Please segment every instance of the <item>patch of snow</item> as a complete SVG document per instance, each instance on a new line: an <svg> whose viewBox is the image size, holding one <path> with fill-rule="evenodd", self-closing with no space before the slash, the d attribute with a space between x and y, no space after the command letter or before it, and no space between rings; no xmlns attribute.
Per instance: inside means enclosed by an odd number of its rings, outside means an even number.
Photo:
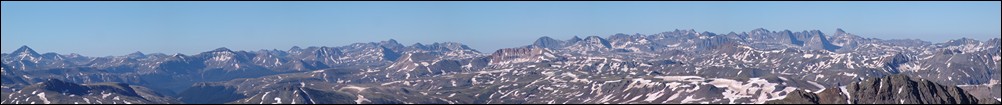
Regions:
<svg viewBox="0 0 1002 105"><path fill-rule="evenodd" d="M310 101L310 103L316 104L315 99L310 98L309 96L311 96L308 91L307 93L304 89L303 91L303 87L300 87L299 91L302 91L306 96L304 97ZM295 100L293 100L293 103L295 103Z"/></svg>
<svg viewBox="0 0 1002 105"><path fill-rule="evenodd" d="M282 103L281 99L282 100L280 97L276 97L273 99L277 102L273 103L271 104L282 104Z"/></svg>
<svg viewBox="0 0 1002 105"><path fill-rule="evenodd" d="M647 98L642 101L651 102L663 96L665 92L665 89L663 89L658 92L651 93L646 95Z"/></svg>
<svg viewBox="0 0 1002 105"><path fill-rule="evenodd" d="M266 96L271 92L266 92L266 93L262 95L261 99L262 101L261 103L262 105L264 101Z"/></svg>
<svg viewBox="0 0 1002 105"><path fill-rule="evenodd" d="M582 79L578 78L578 75L571 73L564 73L561 75L571 77L575 79L571 80L571 82L577 82L590 83L591 81L587 79Z"/></svg>
<svg viewBox="0 0 1002 105"><path fill-rule="evenodd" d="M704 99L705 98L693 98L693 96L689 96L687 97L680 102L683 104L691 103L695 101L700 101Z"/></svg>
<svg viewBox="0 0 1002 105"><path fill-rule="evenodd" d="M110 93L104 94L106 93L102 92L102 99L108 99L106 98L112 94Z"/></svg>
<svg viewBox="0 0 1002 105"><path fill-rule="evenodd" d="M826 88L824 86L812 81L806 81L809 83L821 89L819 90L815 93L820 93L822 89L823 90Z"/></svg>
<svg viewBox="0 0 1002 105"><path fill-rule="evenodd" d="M664 81L689 81L700 82L704 80L705 79L699 76L655 76L657 77L652 77L655 78L662 79Z"/></svg>
<svg viewBox="0 0 1002 105"><path fill-rule="evenodd" d="M924 67L921 66L921 65L913 63L909 63L901 65L900 69L904 71L911 71L916 72L922 70L928 70L929 67L931 67L931 65Z"/></svg>
<svg viewBox="0 0 1002 105"><path fill-rule="evenodd" d="M605 81L605 83L616 82L621 82L621 80L614 80L610 81Z"/></svg>
<svg viewBox="0 0 1002 105"><path fill-rule="evenodd" d="M561 74L564 76L568 76L573 78L577 78L578 76L576 74L570 73L565 73Z"/></svg>
<svg viewBox="0 0 1002 105"><path fill-rule="evenodd" d="M858 75L854 73L850 73L845 72L841 73L841 74L845 76L853 77L855 77L853 78L858 77Z"/></svg>
<svg viewBox="0 0 1002 105"><path fill-rule="evenodd" d="M764 103L770 99L776 97L781 97L780 93L785 92L789 92L794 91L797 89L792 87L787 87L781 90L777 90L776 87L780 85L776 83L769 83L767 80L759 78L751 78L746 82L748 83L727 79L715 78L707 84L713 85L715 87L727 89L721 94L724 96L723 99L729 99L731 104L737 104L736 101L748 98L754 98L756 99L751 99L753 103ZM755 95L760 95L757 97L753 96Z"/></svg>
<svg viewBox="0 0 1002 105"><path fill-rule="evenodd" d="M554 88L550 87L543 87L540 89L550 91L554 90Z"/></svg>
<svg viewBox="0 0 1002 105"><path fill-rule="evenodd" d="M990 88L991 88L995 87L993 86L999 84L1000 81L998 80L993 80L995 79L991 80L990 81L990 82L986 84L984 85L986 85Z"/></svg>
<svg viewBox="0 0 1002 105"><path fill-rule="evenodd" d="M839 87L842 93L846 96L847 100L846 100L848 104L854 104L851 102L852 98L851 94L847 91L846 86L841 86Z"/></svg>
<svg viewBox="0 0 1002 105"><path fill-rule="evenodd" d="M357 99L355 100L356 104L362 104L362 102L370 101L371 103L371 101L363 97L365 96L361 95L357 95Z"/></svg>
<svg viewBox="0 0 1002 105"><path fill-rule="evenodd" d="M629 100L623 102L632 102L638 99L640 99L641 96L636 96L632 98ZM627 95L628 97L629 95L628 93L625 97L624 95L624 99Z"/></svg>
<svg viewBox="0 0 1002 105"><path fill-rule="evenodd" d="M361 87L353 85L347 85L349 86L345 86L345 87L341 89L353 89L357 90L361 92L362 91L364 91L368 88L364 87Z"/></svg>
<svg viewBox="0 0 1002 105"><path fill-rule="evenodd" d="M326 71L324 70L315 70L317 71L313 71L313 73L321 73Z"/></svg>
<svg viewBox="0 0 1002 105"><path fill-rule="evenodd" d="M679 97L680 94L681 96L681 93L677 93L669 97L666 101L674 100Z"/></svg>
<svg viewBox="0 0 1002 105"><path fill-rule="evenodd" d="M394 82L389 82L381 84L381 86L384 86L393 84L403 82L401 81L392 81ZM475 79L474 80L475 82Z"/></svg>
<svg viewBox="0 0 1002 105"><path fill-rule="evenodd" d="M884 85L883 82L885 81L882 81L878 82L879 87L878 90L883 89ZM878 93L880 92L879 90Z"/></svg>
<svg viewBox="0 0 1002 105"><path fill-rule="evenodd" d="M511 70L513 69L504 69L502 70L496 70L486 71L482 71L476 72L479 74L484 74L495 73L506 72Z"/></svg>
<svg viewBox="0 0 1002 105"><path fill-rule="evenodd" d="M544 71L543 73L542 71L542 74L548 77L555 75L555 73L553 72L548 71Z"/></svg>
<svg viewBox="0 0 1002 105"><path fill-rule="evenodd" d="M42 93L37 94L38 97L42 100L44 104L51 104L51 103L47 98L44 92Z"/></svg>
<svg viewBox="0 0 1002 105"><path fill-rule="evenodd" d="M606 102L610 100L610 98L611 100L613 95L606 95L606 96L598 100L598 102Z"/></svg>

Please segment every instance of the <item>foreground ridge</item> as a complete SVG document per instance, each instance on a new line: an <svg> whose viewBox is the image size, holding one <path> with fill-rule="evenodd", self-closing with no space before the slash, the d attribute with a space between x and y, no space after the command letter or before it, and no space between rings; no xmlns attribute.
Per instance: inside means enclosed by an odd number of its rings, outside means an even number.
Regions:
<svg viewBox="0 0 1002 105"><path fill-rule="evenodd" d="M814 93L799 90L788 95L785 99L766 102L766 104L1002 104L998 100L992 99L980 99L969 94L958 87L942 85L925 80L916 80L904 75L893 75L880 78L873 78L838 88L821 91Z"/></svg>

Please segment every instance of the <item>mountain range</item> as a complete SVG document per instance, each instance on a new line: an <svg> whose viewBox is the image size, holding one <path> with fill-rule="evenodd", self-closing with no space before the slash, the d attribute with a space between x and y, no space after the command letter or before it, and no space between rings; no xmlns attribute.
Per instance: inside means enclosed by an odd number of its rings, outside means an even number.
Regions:
<svg viewBox="0 0 1002 105"><path fill-rule="evenodd" d="M774 31L759 28L748 32L720 34L690 30L677 30L647 35L614 34L604 38L599 36L573 37L564 41L544 36L524 46L500 49L490 53L480 52L460 43L448 42L441 43L404 45L392 39L378 42L358 43L343 46L295 47L285 50L234 51L224 47L192 55L155 53L149 54L138 52L122 56L91 57L75 54L39 53L26 46L2 55L2 104L42 103L85 104L128 103L158 103L303 104L456 104L535 103L539 104L588 103L643 104L682 103L751 104L774 103L878 103L899 104L916 103L935 104L995 103L999 102L1000 58L1000 38L985 41L963 38L940 43L912 40L866 38L838 29L832 35L813 30L796 32L788 30Z"/></svg>

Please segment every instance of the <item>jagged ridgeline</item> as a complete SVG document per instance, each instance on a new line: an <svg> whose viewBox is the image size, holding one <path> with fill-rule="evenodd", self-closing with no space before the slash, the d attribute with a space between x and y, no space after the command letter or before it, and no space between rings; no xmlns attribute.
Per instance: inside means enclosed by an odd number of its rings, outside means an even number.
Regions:
<svg viewBox="0 0 1002 105"><path fill-rule="evenodd" d="M958 87L942 85L923 79L916 79L903 75L893 75L880 78L874 78L837 88L820 91L813 93L799 90L788 95L785 99L766 102L768 104L1002 104L996 99L974 97L971 93L965 91Z"/></svg>
<svg viewBox="0 0 1002 105"><path fill-rule="evenodd" d="M618 34L607 36L576 36L568 38L542 37L534 41L519 42L528 45L482 52L456 42L403 45L394 40L334 46L293 47L287 50L237 51L221 48L195 54L134 53L122 56L92 57L77 54L39 53L26 46L2 55L2 104L60 103L65 104L150 103L223 104L352 104L494 104L498 103L521 104L664 104L687 103L736 104L789 103L848 103L861 104L884 103L894 104L907 103L989 103L1000 100L1000 38L983 41L963 38L940 43L912 40L866 38L838 29L832 35L816 30L800 31L755 29L750 31L721 34L691 30L679 30L650 34Z"/></svg>

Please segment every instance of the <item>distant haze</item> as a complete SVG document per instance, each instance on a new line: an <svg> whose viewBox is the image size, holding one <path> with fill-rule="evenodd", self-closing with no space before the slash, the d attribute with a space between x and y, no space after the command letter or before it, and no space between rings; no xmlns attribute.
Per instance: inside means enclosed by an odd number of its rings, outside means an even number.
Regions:
<svg viewBox="0 0 1002 105"><path fill-rule="evenodd" d="M733 2L481 2L45 2L3 1L0 8L2 40L2 51L8 54L24 44L41 53L54 52L63 54L76 53L88 56L100 56L123 55L138 51L146 53L193 54L222 47L238 50L256 51L262 49L273 49L286 50L294 46L343 46L353 43L375 42L394 39L405 45L417 43L429 44L436 42L459 42L486 53L502 48L516 47L530 44L539 37L546 36L561 40L565 40L574 36L598 36L605 37L618 33L633 34L638 33L648 35L677 29L703 31L724 34L731 32L746 32L760 27L774 31L789 30L793 31L818 30L832 35L837 27L866 38L895 39L918 39L938 43L953 39L968 38L983 40L999 37L1002 29L1002 4L998 1L974 2Z"/></svg>

